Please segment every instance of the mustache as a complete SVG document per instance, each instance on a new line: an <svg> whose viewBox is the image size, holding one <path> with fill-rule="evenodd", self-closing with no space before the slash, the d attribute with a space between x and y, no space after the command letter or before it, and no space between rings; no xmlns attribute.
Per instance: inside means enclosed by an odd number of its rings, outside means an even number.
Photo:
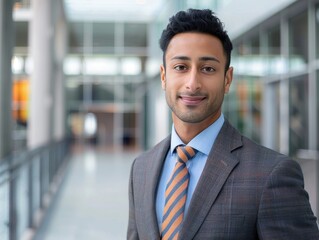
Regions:
<svg viewBox="0 0 319 240"><path fill-rule="evenodd" d="M178 92L177 94L178 96L191 97L206 97L207 95L206 93L198 92L193 93L195 92Z"/></svg>

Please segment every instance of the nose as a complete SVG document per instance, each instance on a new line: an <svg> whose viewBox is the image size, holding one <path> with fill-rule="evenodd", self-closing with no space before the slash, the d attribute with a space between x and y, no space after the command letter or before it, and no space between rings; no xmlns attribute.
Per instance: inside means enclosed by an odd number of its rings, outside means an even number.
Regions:
<svg viewBox="0 0 319 240"><path fill-rule="evenodd" d="M189 91L194 92L198 91L199 90L201 86L200 81L197 70L195 69L193 69L193 70L189 72L188 78L187 80L186 87Z"/></svg>

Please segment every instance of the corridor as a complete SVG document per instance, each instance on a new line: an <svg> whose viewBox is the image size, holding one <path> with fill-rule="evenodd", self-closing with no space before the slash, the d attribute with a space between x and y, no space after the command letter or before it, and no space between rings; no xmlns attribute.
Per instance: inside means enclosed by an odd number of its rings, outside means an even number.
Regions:
<svg viewBox="0 0 319 240"><path fill-rule="evenodd" d="M86 148L74 149L69 164L65 173L64 179L52 205L48 210L44 221L34 239L37 240L86 240L90 239L99 240L122 240L126 238L126 230L128 218L128 182L131 163L139 153L134 151L122 153L116 153L98 149Z"/></svg>

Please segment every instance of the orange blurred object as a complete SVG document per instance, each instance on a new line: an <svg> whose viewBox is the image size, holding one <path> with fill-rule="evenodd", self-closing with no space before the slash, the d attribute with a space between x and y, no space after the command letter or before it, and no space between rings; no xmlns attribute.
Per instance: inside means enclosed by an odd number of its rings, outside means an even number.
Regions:
<svg viewBox="0 0 319 240"><path fill-rule="evenodd" d="M21 80L18 80L14 81L13 88L12 98L13 104L13 117L17 122L21 124L25 124L27 123L28 115L29 92L29 81L25 79Z"/></svg>

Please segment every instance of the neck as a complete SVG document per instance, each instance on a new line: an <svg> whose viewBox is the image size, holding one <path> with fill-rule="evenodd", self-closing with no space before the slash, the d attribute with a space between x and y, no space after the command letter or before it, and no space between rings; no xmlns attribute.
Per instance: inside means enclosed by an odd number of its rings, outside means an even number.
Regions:
<svg viewBox="0 0 319 240"><path fill-rule="evenodd" d="M202 122L198 123L192 123L184 122L179 119L175 116L173 114L173 121L176 133L177 133L180 138L183 142L183 143L188 144L191 140L208 127L218 119L220 115L215 118L209 119L207 119Z"/></svg>

